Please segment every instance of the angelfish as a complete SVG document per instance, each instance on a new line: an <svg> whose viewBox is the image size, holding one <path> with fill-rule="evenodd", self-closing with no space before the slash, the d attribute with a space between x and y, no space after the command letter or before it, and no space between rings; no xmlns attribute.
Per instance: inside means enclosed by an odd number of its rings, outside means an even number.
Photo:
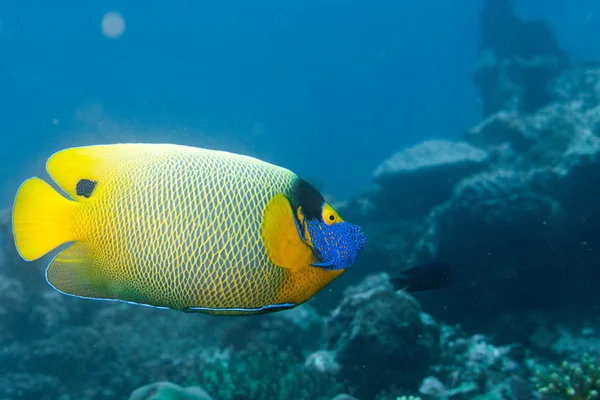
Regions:
<svg viewBox="0 0 600 400"><path fill-rule="evenodd" d="M47 161L46 168L52 179L70 198L63 196L47 183L36 177L28 179L19 187L14 203L12 219L16 247L22 258L29 261L37 259L63 245L69 246L55 255L46 270L46 281L59 292L83 298L120 301L188 312L199 312L217 315L242 315L261 314L293 308L307 301L355 263L367 240L359 227L345 221L317 190L290 170L244 155L172 144L114 144L70 148L55 153Z"/></svg>

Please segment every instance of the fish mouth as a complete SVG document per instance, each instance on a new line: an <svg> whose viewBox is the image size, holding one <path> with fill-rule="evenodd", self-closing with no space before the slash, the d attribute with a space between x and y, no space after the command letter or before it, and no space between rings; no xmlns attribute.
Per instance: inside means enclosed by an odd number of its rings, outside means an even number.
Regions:
<svg viewBox="0 0 600 400"><path fill-rule="evenodd" d="M358 225L348 224L351 232L349 236L349 242L354 244L353 249L344 253L339 255L344 259L345 268L353 266L356 262L360 254L366 246L366 235Z"/></svg>
<svg viewBox="0 0 600 400"><path fill-rule="evenodd" d="M312 264L312 266L335 270L348 268L353 266L366 244L366 236L358 225L351 224L347 222L343 222L331 225L327 225L315 222L314 224L309 223L309 228L313 242L313 252L319 261Z"/></svg>

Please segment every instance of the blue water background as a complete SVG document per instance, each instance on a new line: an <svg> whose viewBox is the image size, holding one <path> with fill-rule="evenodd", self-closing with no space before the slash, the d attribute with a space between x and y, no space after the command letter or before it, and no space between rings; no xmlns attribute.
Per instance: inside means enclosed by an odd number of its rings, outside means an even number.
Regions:
<svg viewBox="0 0 600 400"><path fill-rule="evenodd" d="M380 161L402 147L428 137L458 138L480 119L480 103L470 75L477 57L479 0L445 1L441 0L399 1L224 1L134 2L100 1L31 1L0 1L0 184L0 205L9 205L20 182L29 176L43 174L45 159L53 152L68 146L131 141L178 143L241 152L280 164L323 186L325 192L341 199L362 191L370 182L371 173ZM516 8L521 17L546 19L555 30L560 42L574 60L600 59L600 16L593 13L597 0L516 0ZM102 15L113 10L123 14L126 31L117 41L103 36L100 28Z"/></svg>

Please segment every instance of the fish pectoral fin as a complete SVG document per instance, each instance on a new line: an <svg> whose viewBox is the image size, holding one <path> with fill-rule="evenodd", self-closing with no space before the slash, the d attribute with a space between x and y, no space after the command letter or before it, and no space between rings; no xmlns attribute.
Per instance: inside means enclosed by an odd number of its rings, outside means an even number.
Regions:
<svg viewBox="0 0 600 400"><path fill-rule="evenodd" d="M57 255L51 262L46 271L46 278L49 284L57 290L65 294L84 298L108 300L109 299L148 304L148 300L130 289L136 285L128 284L117 269L112 268L101 260L94 257L86 242L76 242Z"/></svg>
<svg viewBox="0 0 600 400"><path fill-rule="evenodd" d="M150 144L116 144L114 145L98 145L68 148L55 153L48 159L46 166L48 172L57 184L73 198L78 201L85 201L93 196L95 191L100 187L120 176L114 172L123 161L140 160L130 165L131 169L144 169L144 161L160 155L170 150L170 146L161 146Z"/></svg>
<svg viewBox="0 0 600 400"><path fill-rule="evenodd" d="M284 268L293 269L301 268L311 264L314 260L312 249L305 243L300 235L298 228L290 202L284 194L277 194L268 203L263 213L262 232L262 238L269 258L276 265Z"/></svg>
<svg viewBox="0 0 600 400"><path fill-rule="evenodd" d="M330 261L326 261L328 262L321 262L309 264L314 267L318 267L326 269L334 269L335 265L334 262Z"/></svg>

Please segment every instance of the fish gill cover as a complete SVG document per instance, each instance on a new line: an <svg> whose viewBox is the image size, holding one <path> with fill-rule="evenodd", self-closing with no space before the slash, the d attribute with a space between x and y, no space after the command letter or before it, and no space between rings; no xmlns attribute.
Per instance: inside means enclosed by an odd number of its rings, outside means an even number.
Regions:
<svg viewBox="0 0 600 400"><path fill-rule="evenodd" d="M548 397L575 400L597 398L600 345L597 293L600 233L600 65L570 62L547 24L519 19L508 0L487 0L482 8L479 58L473 76L482 98L482 122L468 130L460 141L429 139L391 154L374 170L373 187L337 207L345 219L362 225L370 239L363 258L331 290L298 308L273 315L244 319L215 318L68 298L50 289L42 277L46 260L27 266L15 252L10 225L10 210L5 210L0 221L3 240L0 275L0 400L310 399L497 399L516 400ZM440 259L460 268L460 278L441 292L411 294L393 291L389 280L406 267ZM118 16L110 15L104 23L108 36L120 36L125 28Z"/></svg>

